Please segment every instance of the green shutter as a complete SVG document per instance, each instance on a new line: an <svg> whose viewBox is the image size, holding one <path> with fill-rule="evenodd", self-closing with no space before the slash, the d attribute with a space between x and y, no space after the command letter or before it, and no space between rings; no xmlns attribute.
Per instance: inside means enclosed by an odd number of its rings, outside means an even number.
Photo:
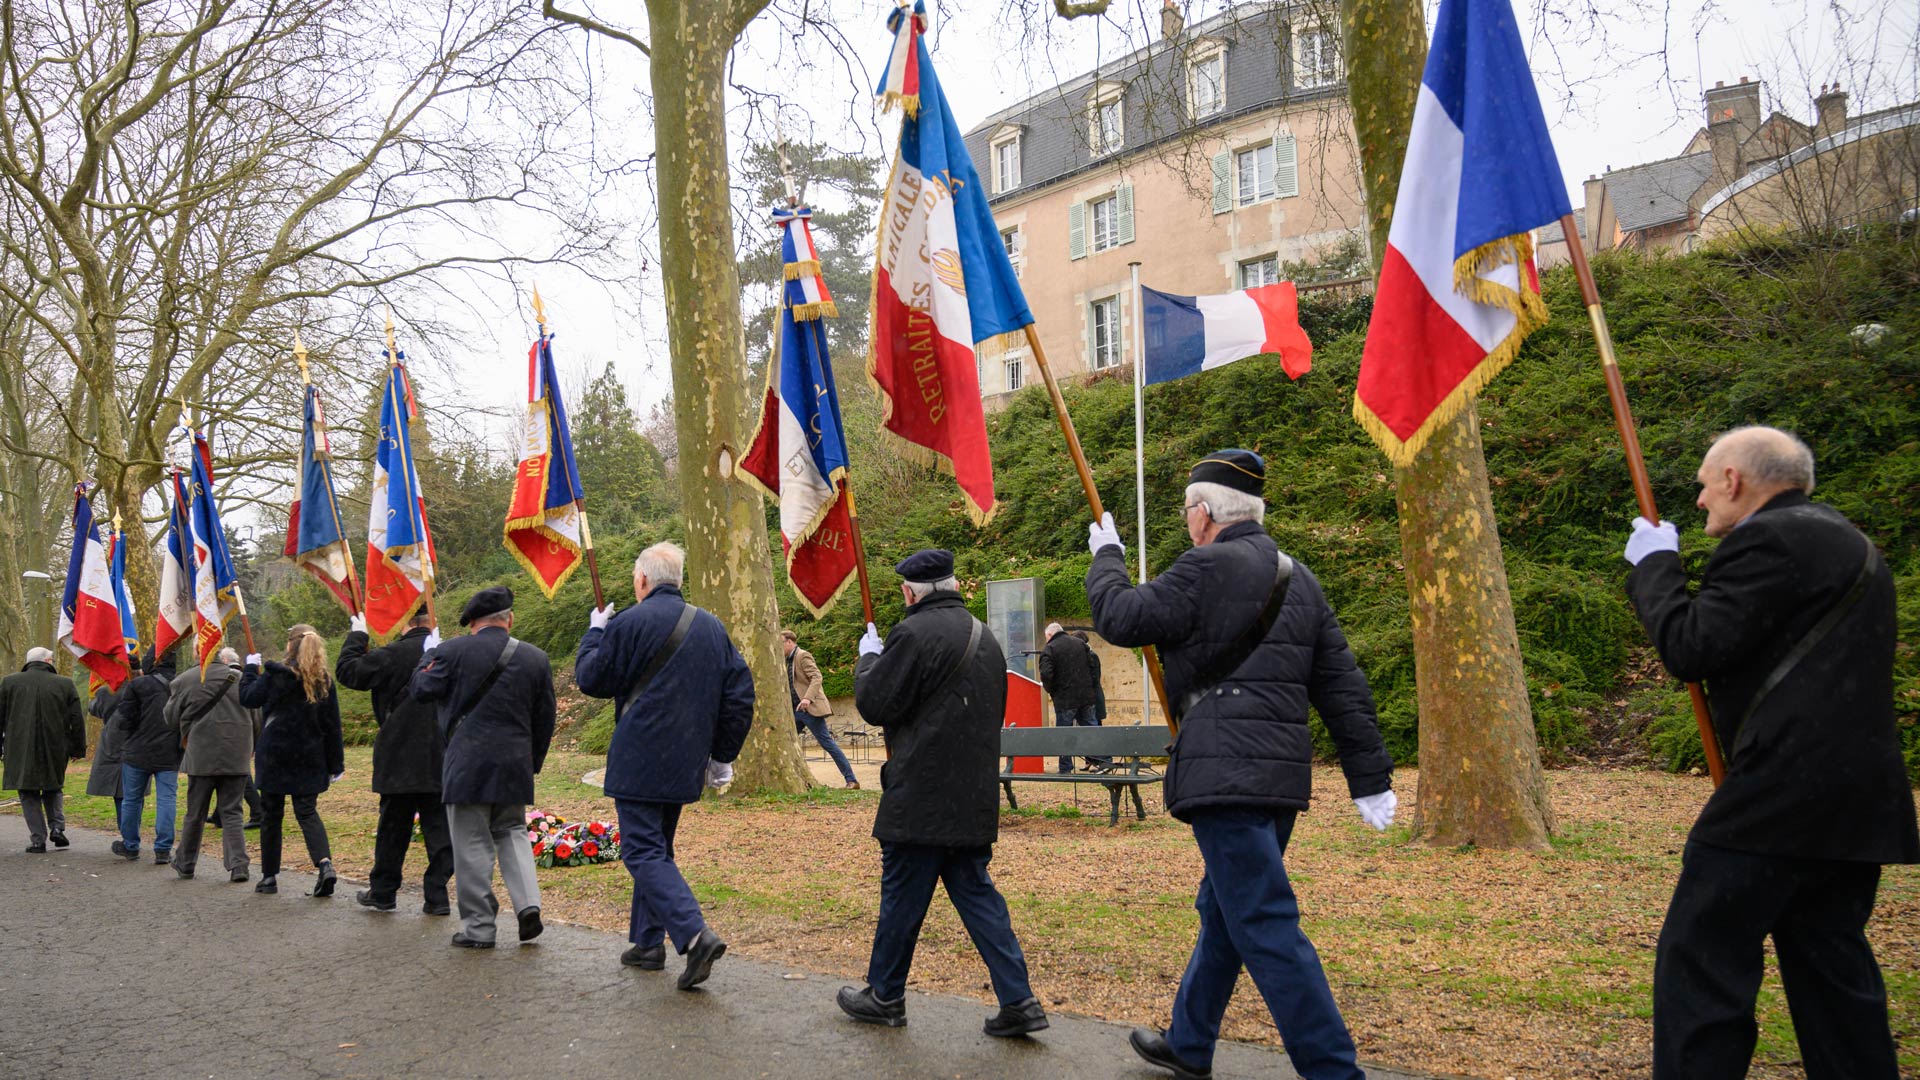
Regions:
<svg viewBox="0 0 1920 1080"><path fill-rule="evenodd" d="M1118 244L1133 243L1135 236L1133 187L1129 182L1118 187L1117 196L1118 218Z"/></svg>
<svg viewBox="0 0 1920 1080"><path fill-rule="evenodd" d="M1211 164L1213 185L1212 213L1217 215L1231 210L1232 198L1230 179L1231 175L1231 167L1230 152L1223 151L1213 156Z"/></svg>
<svg viewBox="0 0 1920 1080"><path fill-rule="evenodd" d="M1087 253L1085 221L1086 207L1084 203L1076 202L1069 206L1068 234L1070 259L1076 260L1084 258Z"/></svg>
<svg viewBox="0 0 1920 1080"><path fill-rule="evenodd" d="M1290 134L1276 138L1274 145L1275 168L1274 174L1275 197L1290 197L1299 195L1296 139Z"/></svg>

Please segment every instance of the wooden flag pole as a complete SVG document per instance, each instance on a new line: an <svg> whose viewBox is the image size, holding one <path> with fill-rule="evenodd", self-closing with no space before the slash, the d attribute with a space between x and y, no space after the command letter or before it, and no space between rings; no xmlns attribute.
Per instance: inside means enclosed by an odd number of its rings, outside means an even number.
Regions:
<svg viewBox="0 0 1920 1080"><path fill-rule="evenodd" d="M1025 336L1042 376L1063 434L1096 522L1101 519L1105 511L1089 467L1061 393L1033 324L1025 326ZM1178 720L1170 706L1165 686L1163 670L1155 646L1147 645L1142 649L1155 695L1163 711L1172 738L1178 737Z"/></svg>
<svg viewBox="0 0 1920 1080"><path fill-rule="evenodd" d="M596 611L606 606L587 514L584 504L584 496L575 500L575 506L580 522L582 551L587 564ZM544 343L548 334L543 302L536 283L532 285L532 305L536 320L540 340Z"/></svg>
<svg viewBox="0 0 1920 1080"><path fill-rule="evenodd" d="M417 534L421 548L422 568L428 571L424 576L424 597L432 628L438 630L434 591L437 569L433 564L431 545L424 522L417 517L419 513L418 492L415 492L408 514L419 526ZM385 340L390 366L401 367L397 349L394 324L389 305L385 311ZM419 478L413 467L411 452L411 429L409 425L409 437L400 447L402 454L402 466L407 469L410 480L417 483ZM394 404L396 412L403 406L397 400Z"/></svg>
<svg viewBox="0 0 1920 1080"><path fill-rule="evenodd" d="M362 615L361 593L349 544L346 556L346 566L349 589L350 613L354 615ZM346 535L334 492L329 461L325 466L327 473L327 489L330 513L337 533L345 544ZM312 387L307 358L309 354L296 327L293 351L303 382L303 386Z"/></svg>
<svg viewBox="0 0 1920 1080"><path fill-rule="evenodd" d="M1636 426L1630 411L1610 334L1576 220L1571 213L1559 219L1596 339L1617 429L1620 435L1641 516L1652 522L1660 521L1653 497L1650 480L1638 440ZM1716 788L1723 782L1725 768L1707 700L1699 682L1687 684L1710 775Z"/></svg>

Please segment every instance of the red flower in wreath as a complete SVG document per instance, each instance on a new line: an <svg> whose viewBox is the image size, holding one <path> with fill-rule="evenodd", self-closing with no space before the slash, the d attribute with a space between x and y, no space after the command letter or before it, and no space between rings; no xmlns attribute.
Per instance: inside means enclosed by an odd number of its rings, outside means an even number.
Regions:
<svg viewBox="0 0 1920 1080"><path fill-rule="evenodd" d="M608 830L604 823L596 821L592 823L588 826L588 832L597 837L605 835Z"/></svg>
<svg viewBox="0 0 1920 1080"><path fill-rule="evenodd" d="M598 856L600 852L599 845L592 840L587 840L582 845L580 850L583 855L588 858L594 858Z"/></svg>
<svg viewBox="0 0 1920 1080"><path fill-rule="evenodd" d="M565 842L561 842L555 846L554 852L557 858L562 859L567 859L572 856L573 850L571 846Z"/></svg>
<svg viewBox="0 0 1920 1080"><path fill-rule="evenodd" d="M542 841L537 840L532 846L532 854L536 856L543 854L546 844Z"/></svg>

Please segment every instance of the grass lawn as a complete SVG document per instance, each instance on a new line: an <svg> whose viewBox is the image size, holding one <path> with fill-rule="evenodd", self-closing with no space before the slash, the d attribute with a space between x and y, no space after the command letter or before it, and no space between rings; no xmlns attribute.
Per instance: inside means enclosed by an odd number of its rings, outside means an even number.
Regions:
<svg viewBox="0 0 1920 1080"><path fill-rule="evenodd" d="M1304 916L1365 1060L1485 1077L1638 1077L1649 1070L1652 953L1687 829L1709 791L1704 779L1648 772L1574 769L1549 772L1559 828L1552 852L1542 855L1412 847L1403 826L1378 835L1361 825L1335 769L1316 775L1320 800L1295 831L1288 857ZM994 865L1039 992L1052 1008L1122 1021L1164 1024L1198 924L1190 902L1202 868L1188 832L1147 795L1149 819L1107 827L1105 793L1092 787L1076 798L1058 785L1024 785L1020 812L1005 812ZM869 833L878 792L819 789L803 797L710 799L687 810L677 845L680 861L715 926L742 956L857 981L864 969L877 899L879 852ZM1920 867L1893 867L1884 876L1871 934L1886 976L1903 1070L1920 1073ZM541 871L547 917L625 932L631 881L620 863ZM342 876L363 880L370 865L377 800L368 790L370 750L348 748L348 776L319 801ZM985 972L950 907L936 896L912 974L915 988L990 999ZM612 803L577 778L601 764L599 758L555 750L538 785L541 808L574 818L613 817ZM1772 964L1762 995L1755 1077L1800 1076L1785 1000ZM1243 981L1225 1022L1227 1037L1271 1044L1278 1037L1250 983ZM110 829L111 802L84 796L85 766L69 773L69 819ZM1409 817L1418 773L1405 769L1395 777ZM289 820L287 864L305 867L304 848ZM416 847L406 879L416 885L425 858ZM210 835L203 853L217 861L218 838Z"/></svg>

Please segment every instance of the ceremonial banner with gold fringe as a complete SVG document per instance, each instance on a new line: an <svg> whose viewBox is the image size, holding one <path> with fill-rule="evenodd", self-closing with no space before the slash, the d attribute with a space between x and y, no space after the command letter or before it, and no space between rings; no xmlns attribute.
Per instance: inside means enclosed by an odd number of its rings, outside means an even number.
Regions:
<svg viewBox="0 0 1920 1080"><path fill-rule="evenodd" d="M398 633L417 607L425 601L436 571L425 505L412 457L410 425L417 413L401 355L390 347L390 364L380 411L380 440L375 449L365 579L365 614L371 635L383 641Z"/></svg>
<svg viewBox="0 0 1920 1080"><path fill-rule="evenodd" d="M1570 213L1569 200L1508 0L1442 0L1419 93L1355 394L1354 416L1397 467L1410 465L1431 437L1515 357L1525 338L1548 320L1534 268L1531 231Z"/></svg>
<svg viewBox="0 0 1920 1080"><path fill-rule="evenodd" d="M76 487L72 522L74 531L56 638L91 674L91 679L117 690L127 680L131 669L121 612L116 609L116 591L112 577L112 558L103 539L88 493L89 485L82 483Z"/></svg>
<svg viewBox="0 0 1920 1080"><path fill-rule="evenodd" d="M290 509L283 554L324 586L345 611L356 614L360 606L354 590L352 559L335 495L331 467L331 450L319 388L310 382L305 387L304 423L297 495Z"/></svg>
<svg viewBox="0 0 1920 1080"><path fill-rule="evenodd" d="M237 615L244 615L244 606L223 523L215 501L210 446L204 433L188 431L191 441L191 464L188 476L189 519L193 552L194 619L197 659L203 673L225 639L227 623Z"/></svg>
<svg viewBox="0 0 1920 1080"><path fill-rule="evenodd" d="M570 429L551 352L550 335L543 334L530 348L528 360L528 400L521 424L521 454L504 530L504 546L533 577L548 600L583 562L583 518L578 508L583 492L571 444Z"/></svg>

